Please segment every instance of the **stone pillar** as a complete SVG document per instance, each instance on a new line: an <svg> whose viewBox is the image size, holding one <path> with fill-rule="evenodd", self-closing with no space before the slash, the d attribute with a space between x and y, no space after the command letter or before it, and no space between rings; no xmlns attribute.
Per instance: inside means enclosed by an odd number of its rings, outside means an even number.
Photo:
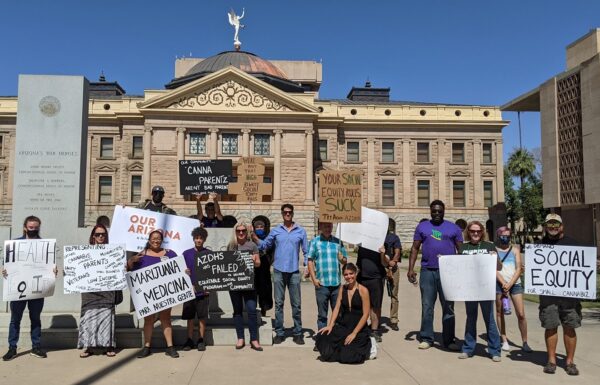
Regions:
<svg viewBox="0 0 600 385"><path fill-rule="evenodd" d="M177 162L185 159L185 143L186 129L187 128L183 127L176 128L177 140ZM175 195L181 199L183 196L179 194L180 188L180 184L179 177L176 177L176 190Z"/></svg>
<svg viewBox="0 0 600 385"><path fill-rule="evenodd" d="M375 189L375 166L376 162L375 155L375 138L367 138L367 206L373 206L377 204Z"/></svg>
<svg viewBox="0 0 600 385"><path fill-rule="evenodd" d="M496 179L495 183L496 191L496 202L505 202L504 179L503 156L503 144L501 140L500 140L495 143L496 144L495 148L496 160Z"/></svg>
<svg viewBox="0 0 600 385"><path fill-rule="evenodd" d="M14 177L13 172L6 172L7 178L7 199L12 202L13 196L13 183ZM16 144L16 135L7 134L8 142L4 146L5 149L9 148L13 148ZM15 151L9 151L9 161L8 170L15 170ZM88 160L90 157L90 152L88 152Z"/></svg>
<svg viewBox="0 0 600 385"><path fill-rule="evenodd" d="M410 167L411 163L410 158L410 140L404 139L402 142L402 167L403 194L403 199L402 203L405 207L413 205L411 190L411 182Z"/></svg>
<svg viewBox="0 0 600 385"><path fill-rule="evenodd" d="M242 156L244 157L248 157L250 153L250 142L249 135L251 130L246 128L245 128L241 130L242 134Z"/></svg>
<svg viewBox="0 0 600 385"><path fill-rule="evenodd" d="M477 139L473 141L473 191L474 191L472 204L476 208L483 208L483 192L481 174L481 140Z"/></svg>
<svg viewBox="0 0 600 385"><path fill-rule="evenodd" d="M91 167L92 151L92 147L93 135L89 134L87 140L87 153L88 155L86 161L86 171L87 169L86 175L85 198L86 202L91 203L91 182L92 172Z"/></svg>
<svg viewBox="0 0 600 385"><path fill-rule="evenodd" d="M152 126L148 124L145 124L143 144L144 158L143 166L142 187L142 199L145 199L151 195L151 160L152 138Z"/></svg>
<svg viewBox="0 0 600 385"><path fill-rule="evenodd" d="M305 199L307 203L313 202L314 180L313 160L314 156L313 149L313 138L314 130L306 130L306 149L305 153L306 157L306 172L305 185L306 183L305 192Z"/></svg>
<svg viewBox="0 0 600 385"><path fill-rule="evenodd" d="M278 129L274 131L274 140L275 150L274 159L273 192L273 202L281 202L281 143L283 130Z"/></svg>
<svg viewBox="0 0 600 385"><path fill-rule="evenodd" d="M217 128L211 128L209 129L210 135L210 158L213 159L217 159L218 157L218 133L219 129Z"/></svg>
<svg viewBox="0 0 600 385"><path fill-rule="evenodd" d="M447 160L446 153L446 141L442 139L438 139L437 143L438 149L438 199L446 202L447 197L446 184L447 186L446 171L446 164Z"/></svg>

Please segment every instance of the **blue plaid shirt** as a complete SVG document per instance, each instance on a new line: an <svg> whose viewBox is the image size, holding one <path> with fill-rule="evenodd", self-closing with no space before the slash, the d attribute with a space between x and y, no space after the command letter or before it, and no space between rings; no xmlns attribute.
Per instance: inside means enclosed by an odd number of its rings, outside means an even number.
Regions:
<svg viewBox="0 0 600 385"><path fill-rule="evenodd" d="M340 285L340 270L341 264L338 259L338 253L340 253L347 259L347 254L345 248L338 238L332 236L329 240L320 235L314 238L310 244L308 254L308 259L313 261L315 265L316 275L317 278L323 286L330 286L334 287Z"/></svg>

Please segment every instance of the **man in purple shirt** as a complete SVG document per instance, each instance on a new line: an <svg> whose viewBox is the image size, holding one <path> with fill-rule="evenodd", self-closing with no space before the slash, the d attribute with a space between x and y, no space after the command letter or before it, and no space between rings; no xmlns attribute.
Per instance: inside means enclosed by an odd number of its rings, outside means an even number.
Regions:
<svg viewBox="0 0 600 385"><path fill-rule="evenodd" d="M444 220L445 206L441 200L433 200L430 205L431 220L422 222L416 227L409 261L408 280L413 284L417 285L416 273L414 269L419 249L423 244L420 278L420 286L422 306L422 318L420 330L420 340L419 349L428 349L433 345L434 341L433 323L435 302L438 294L443 312L442 345L449 350L458 352L459 348L455 341L455 328L454 303L445 299L440 279L438 259L440 255L455 255L463 240L460 228L454 223Z"/></svg>

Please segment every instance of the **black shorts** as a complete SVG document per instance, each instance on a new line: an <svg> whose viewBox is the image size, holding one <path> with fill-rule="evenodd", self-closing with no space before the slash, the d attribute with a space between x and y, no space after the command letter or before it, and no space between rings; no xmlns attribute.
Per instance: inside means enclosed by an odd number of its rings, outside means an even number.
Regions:
<svg viewBox="0 0 600 385"><path fill-rule="evenodd" d="M366 287L369 293L370 297L370 304L372 308L379 309L382 307L383 293L383 279L363 279L365 278L359 280L359 283Z"/></svg>
<svg viewBox="0 0 600 385"><path fill-rule="evenodd" d="M208 319L209 307L209 296L202 297L196 297L196 298L186 302L183 305L182 316L180 317L184 320L193 320L197 317L199 319Z"/></svg>

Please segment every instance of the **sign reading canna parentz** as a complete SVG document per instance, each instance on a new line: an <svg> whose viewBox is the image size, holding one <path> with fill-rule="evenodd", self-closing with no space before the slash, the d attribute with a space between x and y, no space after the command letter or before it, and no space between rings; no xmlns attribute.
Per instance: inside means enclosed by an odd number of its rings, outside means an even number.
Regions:
<svg viewBox="0 0 600 385"><path fill-rule="evenodd" d="M222 251L204 254L196 259L196 274L199 290L210 291L223 291L250 290L254 289L254 264L250 252L240 251Z"/></svg>
<svg viewBox="0 0 600 385"><path fill-rule="evenodd" d="M56 239L46 239L24 240L9 240L4 242L4 268L8 272L3 284L3 301L14 301L27 300L47 297L54 295L55 283L55 275L54 271L56 264Z"/></svg>
<svg viewBox="0 0 600 385"><path fill-rule="evenodd" d="M590 247L535 244L525 244L525 293L538 295L592 299L596 299L596 247Z"/></svg>
<svg viewBox="0 0 600 385"><path fill-rule="evenodd" d="M212 192L221 194L228 192L228 187L232 174L232 160L229 159L225 160L179 160L179 167L180 195Z"/></svg>
<svg viewBox="0 0 600 385"><path fill-rule="evenodd" d="M362 181L362 172L349 170L341 171L321 170L319 177L319 221L323 222L340 223L354 223L361 222Z"/></svg>
<svg viewBox="0 0 600 385"><path fill-rule="evenodd" d="M103 244L96 245L80 245L64 246L64 294L122 290L127 288L125 277L126 269L125 245Z"/></svg>

